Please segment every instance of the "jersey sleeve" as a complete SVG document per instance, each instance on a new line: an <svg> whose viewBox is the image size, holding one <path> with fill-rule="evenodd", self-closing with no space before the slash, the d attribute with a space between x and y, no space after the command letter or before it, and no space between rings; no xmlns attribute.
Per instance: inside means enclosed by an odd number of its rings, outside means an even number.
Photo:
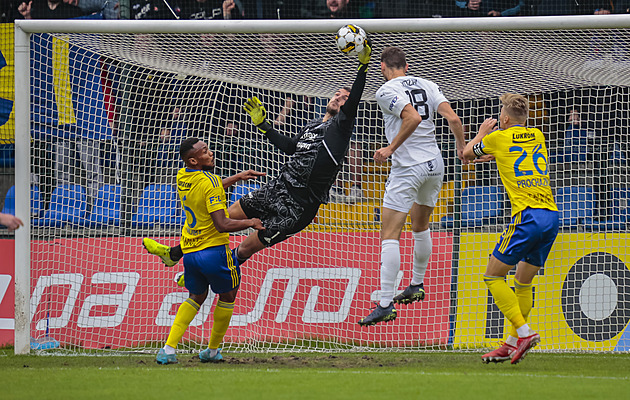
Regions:
<svg viewBox="0 0 630 400"><path fill-rule="evenodd" d="M388 87L383 87L377 92L376 99L378 104L383 113L387 113L400 117L402 111L405 106L409 103L409 99L401 94L392 89Z"/></svg>
<svg viewBox="0 0 630 400"><path fill-rule="evenodd" d="M481 142L478 143L473 146L473 152L478 156L482 156L486 154L493 154L496 150L496 138L499 136L494 131L484 137Z"/></svg>
<svg viewBox="0 0 630 400"><path fill-rule="evenodd" d="M431 108L432 106L433 110L437 110L440 104L444 102L449 102L447 98L446 98L437 84L432 83L431 88L432 92L430 96L428 96L432 101Z"/></svg>
<svg viewBox="0 0 630 400"><path fill-rule="evenodd" d="M221 185L217 185L211 180L207 180L204 187L204 191L207 213L211 213L218 210L226 209L225 195L225 191Z"/></svg>
<svg viewBox="0 0 630 400"><path fill-rule="evenodd" d="M295 153L296 147L299 137L301 134L296 137L290 137L279 132L272 127L264 133L266 136L273 145L286 154L291 155Z"/></svg>

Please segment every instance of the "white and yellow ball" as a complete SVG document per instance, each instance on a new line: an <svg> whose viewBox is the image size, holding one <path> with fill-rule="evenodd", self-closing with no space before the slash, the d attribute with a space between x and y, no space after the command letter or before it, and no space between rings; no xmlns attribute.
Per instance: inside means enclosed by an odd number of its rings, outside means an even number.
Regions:
<svg viewBox="0 0 630 400"><path fill-rule="evenodd" d="M339 49L341 51L345 54L353 56L358 54L365 48L367 37L366 32L359 26L351 24L341 27L338 31L335 37L336 42Z"/></svg>

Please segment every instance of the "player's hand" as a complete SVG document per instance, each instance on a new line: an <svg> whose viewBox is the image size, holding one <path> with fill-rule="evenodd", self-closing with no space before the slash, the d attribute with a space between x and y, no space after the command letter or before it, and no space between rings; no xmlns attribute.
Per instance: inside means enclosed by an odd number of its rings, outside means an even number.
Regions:
<svg viewBox="0 0 630 400"><path fill-rule="evenodd" d="M464 143L456 143L456 151L458 159L465 165L469 163L469 160L466 159L463 154L464 154L464 150L466 146L466 144Z"/></svg>
<svg viewBox="0 0 630 400"><path fill-rule="evenodd" d="M263 230L265 229L260 219L256 218L253 218L251 219L252 225L251 227L256 230Z"/></svg>
<svg viewBox="0 0 630 400"><path fill-rule="evenodd" d="M493 118L488 118L481 124L477 135L481 135L481 137L483 137L494 130L497 122L497 120Z"/></svg>
<svg viewBox="0 0 630 400"><path fill-rule="evenodd" d="M489 155L484 155L480 157L478 157L472 160L473 163L488 162L495 160L495 159L494 155L488 154Z"/></svg>
<svg viewBox="0 0 630 400"><path fill-rule="evenodd" d="M249 114L252 121L258 128L260 130L264 133L270 129L271 129L271 125L267 122L267 113L261 101L257 97L253 97L248 99L244 105L244 110Z"/></svg>
<svg viewBox="0 0 630 400"><path fill-rule="evenodd" d="M359 70L362 66L363 67L367 70L367 65L369 64L371 56L372 50L372 44L371 40L367 38L365 48L358 54L358 58L360 63Z"/></svg>
<svg viewBox="0 0 630 400"><path fill-rule="evenodd" d="M6 226L9 231L13 231L24 225L22 221L18 218L10 214L0 213L0 225L2 225Z"/></svg>
<svg viewBox="0 0 630 400"><path fill-rule="evenodd" d="M389 157L393 154L393 152L389 147L384 147L377 150L374 155L374 160L378 163L385 163Z"/></svg>
<svg viewBox="0 0 630 400"><path fill-rule="evenodd" d="M239 180L247 180L256 179L260 176L264 176L267 174L266 173L253 170L249 169L251 170L243 171L237 174Z"/></svg>
<svg viewBox="0 0 630 400"><path fill-rule="evenodd" d="M370 61L372 50L372 46L371 39L367 38L365 47L364 48L358 55L359 62L362 64L368 64Z"/></svg>

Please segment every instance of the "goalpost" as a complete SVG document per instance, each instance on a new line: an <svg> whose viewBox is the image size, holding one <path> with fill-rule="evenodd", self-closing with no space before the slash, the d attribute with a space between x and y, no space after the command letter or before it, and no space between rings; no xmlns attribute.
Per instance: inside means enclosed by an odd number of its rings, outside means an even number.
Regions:
<svg viewBox="0 0 630 400"><path fill-rule="evenodd" d="M378 298L381 200L389 167L372 162L372 153L386 142L374 94L383 81L379 68L379 52L387 45L401 46L407 53L410 73L437 82L471 135L485 118L499 116L499 95L510 91L530 98L530 124L547 134L549 180L561 212L561 231L545 267L535 280L534 306L528 321L544 338L538 349L549 351L630 351L630 286L628 158L630 154L630 15L457 19L258 21L15 21L15 55L16 199L16 213L26 224L15 233L15 351L155 351L164 343L177 308L188 294L171 279L184 265L167 268L142 248L142 237L150 237L170 245L177 245L183 218L173 185L179 163L177 147L183 138L196 135L209 143L217 158L217 173L224 177L249 167L268 173L262 180L238 184L226 192L230 201L275 176L286 158L256 131L242 109L243 100L256 94L262 101L279 131L295 134L309 120L323 115L328 97L354 79L358 61L337 51L333 34L346 23L357 23L371 35L374 50L349 156L333 197L304 232L251 258L242 268L243 277L235 312L223 346L227 351L474 350L496 346L509 328L480 279L488 258L511 213L494 164L460 166L448 126L438 115L436 134L447 168L443 190L431 221L433 252L425 281L427 297L422 303L399 307L395 322L362 328L356 323ZM197 351L208 343L214 297L211 293L185 335L179 351ZM402 262L398 290L410 284L413 240L408 226L401 237ZM247 232L231 235L232 245L239 243Z"/></svg>

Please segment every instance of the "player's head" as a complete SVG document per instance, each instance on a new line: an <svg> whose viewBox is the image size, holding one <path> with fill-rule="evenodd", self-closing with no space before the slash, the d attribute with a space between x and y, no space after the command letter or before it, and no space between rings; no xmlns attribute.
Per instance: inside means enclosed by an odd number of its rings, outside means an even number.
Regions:
<svg viewBox="0 0 630 400"><path fill-rule="evenodd" d="M326 3L329 10L332 14L337 14L342 12L346 7L348 3L348 0L327 0Z"/></svg>
<svg viewBox="0 0 630 400"><path fill-rule="evenodd" d="M499 119L502 127L506 127L512 125L523 125L526 123L529 113L529 104L527 98L518 94L506 93L499 98L502 103L502 107Z"/></svg>
<svg viewBox="0 0 630 400"><path fill-rule="evenodd" d="M344 87L337 91L329 101L326 108L326 113L330 115L331 117L336 115L339 111L342 106L344 105L348 98L350 93L350 88Z"/></svg>
<svg viewBox="0 0 630 400"><path fill-rule="evenodd" d="M392 75L404 75L408 69L408 65L406 61L406 57L404 51L400 48L393 46L384 48L381 54L381 71L386 80L392 79Z"/></svg>
<svg viewBox="0 0 630 400"><path fill-rule="evenodd" d="M183 140L180 146L180 156L188 168L198 170L212 171L215 166L215 161L213 152L209 150L207 144L197 138L188 138Z"/></svg>

